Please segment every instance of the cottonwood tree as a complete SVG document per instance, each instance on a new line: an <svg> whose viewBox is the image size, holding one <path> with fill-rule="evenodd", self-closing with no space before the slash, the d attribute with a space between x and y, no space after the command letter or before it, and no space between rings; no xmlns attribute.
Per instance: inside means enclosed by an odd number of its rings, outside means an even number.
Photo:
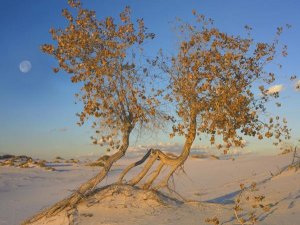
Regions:
<svg viewBox="0 0 300 225"><path fill-rule="evenodd" d="M72 207L99 183L103 180L114 163L126 154L129 144L129 138L134 128L159 125L158 120L160 113L156 110L159 103L157 96L162 92L150 88L150 76L147 68L142 65L142 45L146 39L153 39L155 35L147 32L143 20L139 18L136 22L132 21L129 6L120 13L119 20L108 17L102 20L98 20L95 11L84 9L79 1L69 0L70 9L63 9L62 14L68 20L66 28L51 29L50 32L55 44L44 44L41 50L55 58L58 62L58 68L54 68L54 72L64 71L70 74L72 83L77 83L82 87L76 97L82 102L83 108L82 112L78 114L80 126L88 120L92 122L92 126L97 133L93 138L94 144L108 144L113 153L106 161L103 168L97 175L79 187L72 195L28 220L27 223L37 220L44 216L54 215L67 207Z"/></svg>
<svg viewBox="0 0 300 225"><path fill-rule="evenodd" d="M245 143L242 137L247 136L255 137L259 139L274 137L279 142L290 137L290 131L284 118L282 120L277 116L267 114L267 103L279 97L279 93L268 89L275 81L276 75L266 68L280 55L287 56L286 46L280 47L279 39L283 28L279 27L272 42L255 42L251 36L251 27L245 26L247 35L244 39L238 35L230 35L216 28L211 19L207 19L194 11L193 13L196 19L196 24L185 23L179 20L178 30L182 39L177 53L174 57L168 58L163 57L158 63L163 70L169 75L171 94L164 96L171 102L176 102L177 117L181 121L174 124L171 137L178 135L186 137L181 154L176 157L171 157L158 150L153 150L151 154L146 154L144 158L138 162L129 166L122 175L121 180L130 169L146 161L142 171L127 183L132 184L138 184L154 166L155 161L159 159L159 164L150 177L145 182L144 187L149 188L157 178L163 168L168 167L169 171L156 187L168 187L169 179L178 168L182 166L189 155L191 147L197 135L205 135L209 137L210 143L227 152L232 147L243 147Z"/></svg>
<svg viewBox="0 0 300 225"><path fill-rule="evenodd" d="M274 137L278 140L289 137L289 130L286 125L286 121L281 122L278 117L271 117L266 120L266 105L271 99L278 98L279 93L273 93L266 88L275 82L275 74L267 71L266 67L275 60L278 50L279 37L283 28L279 28L275 39L272 43L256 42L249 36L244 38L222 32L213 26L213 22L194 12L198 26L182 23L179 27L183 39L176 55L170 58L159 57L152 62L153 65L157 64L169 78L169 84L166 88L168 93L164 98L170 105L175 103L177 115L162 116L174 122L173 131L170 136L179 135L186 137L181 154L177 156L171 156L158 149L150 149L141 160L130 165L120 174L119 182L123 183L126 175L133 168L145 163L140 172L126 183L136 185L144 180L143 187L148 188L168 187L169 179L177 169L181 167L189 155L191 147L197 135L210 135L210 142L227 151L231 146L243 146L243 136L251 136L260 139ZM108 142L116 151L107 161L102 171L96 176L80 187L74 194L34 217L29 222L36 220L44 216L50 216L68 207L73 207L85 194L99 183L106 175L114 162L124 155L129 145L129 135L135 127L147 124L151 125L160 114L157 110L162 90L153 91L153 97L144 83L147 78L148 71L135 62L136 55L127 55L130 51L143 43L146 38L152 38L153 34L147 34L142 20L138 20L138 29L131 20L128 7L120 14L121 24L117 24L113 19L109 17L102 21L97 20L93 11L83 9L78 1L68 1L78 14L75 19L68 10L62 11L70 25L64 30L58 29L50 31L57 45L44 45L43 50L56 58L59 63L59 68L64 70L72 75L72 81L83 85L79 97L83 103L84 109L79 115L81 124L89 118L95 118L94 126L100 134L101 142ZM169 169L167 173L155 187L154 184L164 168ZM180 118L177 123L173 118ZM284 48L283 55L287 54ZM96 144L100 139L95 139Z"/></svg>

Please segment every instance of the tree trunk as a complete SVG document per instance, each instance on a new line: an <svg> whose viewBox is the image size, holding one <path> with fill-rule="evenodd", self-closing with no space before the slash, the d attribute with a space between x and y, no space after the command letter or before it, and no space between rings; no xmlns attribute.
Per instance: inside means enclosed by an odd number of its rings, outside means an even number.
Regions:
<svg viewBox="0 0 300 225"><path fill-rule="evenodd" d="M159 175L163 167L168 165L171 169L165 178L161 181L157 187L158 188L167 186L170 178L179 167L185 162L189 155L191 147L195 139L196 135L197 122L196 120L197 114L195 110L191 110L190 119L190 123L188 132L186 140L180 155L176 157L171 157L167 155L158 149L153 149L149 150L145 156L140 160L128 166L122 173L119 179L120 183L126 174L133 168L143 163L147 160L146 164L139 173L128 182L129 185L135 185L139 183L146 175L154 164L157 159L161 161L156 169L150 177L142 187L148 190Z"/></svg>
<svg viewBox="0 0 300 225"><path fill-rule="evenodd" d="M190 150L195 139L196 135L197 126L197 122L196 117L197 119L197 114L195 110L191 109L190 120L189 128L186 140L183 147L181 154L177 157L173 159L166 159L166 164L169 164L171 167L171 169L167 176L160 182L156 188L164 187L168 186L168 183L170 178L179 167L182 166L187 159L190 153ZM154 179L153 179L147 183L148 187L153 183Z"/></svg>
<svg viewBox="0 0 300 225"><path fill-rule="evenodd" d="M55 215L68 207L68 208L72 208L91 191L104 179L114 163L124 156L128 148L129 144L129 137L132 130L131 126L123 133L122 144L118 151L109 157L106 162L104 166L98 174L83 184L72 194L68 197L60 201L54 205L48 208L29 219L23 222L23 224L29 224L38 220L44 217L49 217Z"/></svg>

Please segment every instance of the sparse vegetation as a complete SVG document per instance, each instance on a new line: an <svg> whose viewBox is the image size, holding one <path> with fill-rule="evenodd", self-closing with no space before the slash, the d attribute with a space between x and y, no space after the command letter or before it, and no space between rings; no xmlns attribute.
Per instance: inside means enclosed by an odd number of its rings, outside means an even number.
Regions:
<svg viewBox="0 0 300 225"><path fill-rule="evenodd" d="M54 159L59 160L64 160L62 157L58 156Z"/></svg>
<svg viewBox="0 0 300 225"><path fill-rule="evenodd" d="M204 221L207 223L215 225L219 225L220 223L219 219L216 217L212 217L214 218L208 218Z"/></svg>
<svg viewBox="0 0 300 225"><path fill-rule="evenodd" d="M293 168L296 172L300 167L300 156L298 152L299 151L299 147L298 145L294 145L289 143L284 143L281 147L282 152L280 153L281 155L292 154L292 159L290 165L289 165L278 173L279 174L286 170L293 170ZM300 141L300 140L298 140L298 144Z"/></svg>
<svg viewBox="0 0 300 225"><path fill-rule="evenodd" d="M72 159L65 160L65 163L71 163L75 164L81 162L77 159L76 159L70 158Z"/></svg>
<svg viewBox="0 0 300 225"><path fill-rule="evenodd" d="M247 189L244 185L245 184L240 184L241 191L240 192L238 196L235 200L234 213L237 223L241 225L245 225L249 224L252 225L257 223L258 221L258 211L264 212L268 212L270 210L271 204L268 204L264 203L265 197L264 195L257 195L254 193L258 191L256 183L252 183ZM246 208L250 209L249 210L248 212Z"/></svg>
<svg viewBox="0 0 300 225"><path fill-rule="evenodd" d="M240 191L237 197L235 198L234 203L233 211L234 213L234 217L236 221L234 224L245 225L253 225L258 223L259 216L261 216L265 213L270 211L272 204L265 203L265 199L266 197L264 195L256 194L258 190L257 185L254 181L248 188L244 184L240 184ZM220 222L219 218L215 216L215 217L206 219L205 222L208 223L216 225L220 224Z"/></svg>
<svg viewBox="0 0 300 225"><path fill-rule="evenodd" d="M299 168L300 170L300 156L298 152L298 149L300 148L296 147L294 149L292 162L290 166L289 165L289 169L295 169L296 172Z"/></svg>
<svg viewBox="0 0 300 225"><path fill-rule="evenodd" d="M37 167L46 169L44 170L49 170L53 171L55 170L53 167L49 166L46 165L47 161L43 160L34 159L30 157L22 155L23 156L7 155L3 155L5 156L0 156L0 166L8 166L22 168L35 168Z"/></svg>

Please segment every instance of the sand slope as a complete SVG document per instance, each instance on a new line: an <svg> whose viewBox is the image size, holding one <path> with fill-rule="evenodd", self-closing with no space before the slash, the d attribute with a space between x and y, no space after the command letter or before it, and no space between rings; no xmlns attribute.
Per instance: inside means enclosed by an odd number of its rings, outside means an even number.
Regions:
<svg viewBox="0 0 300 225"><path fill-rule="evenodd" d="M157 224L206 224L205 219L209 217L217 216L222 224L236 224L232 208L240 190L241 183L248 187L253 181L257 183L257 190L254 194L265 195L265 202L272 206L268 212L257 210L258 224L271 225L300 225L300 171L287 171L277 176L271 176L276 174L291 161L291 155L279 156L244 155L235 160L195 159L189 159L185 166L185 174L181 172L175 178L175 188L186 200L197 200L184 203L171 200L163 196L158 197L150 191L134 190L127 186L119 188L100 189L97 193L84 200L78 207L78 211L63 212L56 216L45 221L39 221L35 224L69 224L71 220L75 224L108 225L125 224L144 225ZM51 204L65 196L81 182L97 172L97 168L91 168L80 165L67 167L59 171L49 172L37 169L0 168L0 224L11 225L16 224L40 209ZM113 170L107 183L114 179L122 168L130 162L123 160Z"/></svg>

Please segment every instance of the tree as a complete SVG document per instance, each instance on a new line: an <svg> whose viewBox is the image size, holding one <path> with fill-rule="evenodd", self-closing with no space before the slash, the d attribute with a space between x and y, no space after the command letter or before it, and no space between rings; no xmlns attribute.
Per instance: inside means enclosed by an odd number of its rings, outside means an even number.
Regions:
<svg viewBox="0 0 300 225"><path fill-rule="evenodd" d="M114 162L124 156L129 144L129 136L134 128L146 126L159 126L158 119L167 119L173 123L172 137L176 135L184 136L185 140L181 153L176 157L156 149L150 149L143 158L124 169L119 178L119 184L125 183L124 179L130 170L145 163L141 170L126 183L133 186L142 183L144 189L169 187L169 180L177 169L181 167L189 156L191 147L196 137L204 134L210 137L210 142L226 152L233 146L244 147L243 136L251 136L259 139L275 137L279 142L284 138L289 138L289 131L284 118L281 122L279 117L268 117L266 105L271 100L279 97L279 93L270 91L267 87L275 82L275 74L267 70L267 66L274 61L279 52L278 47L282 28L278 28L274 42L255 42L250 35L251 28L247 27L248 37L244 38L223 32L214 27L212 20L193 12L196 18L196 25L180 22L178 27L183 39L175 56L168 58L160 56L149 62L163 70L170 83L160 89L151 88L151 79L149 70L136 59L141 54L140 47L146 38L153 38L153 34L147 33L142 20L137 20L137 27L131 20L128 6L120 15L120 25L110 17L98 22L94 11L83 9L79 1L69 0L69 4L77 14L75 18L69 10L62 10L68 22L67 29L51 29L51 34L57 45L43 45L43 51L55 57L59 63L59 68L54 69L55 73L61 69L72 75L71 81L82 85L81 92L77 95L83 104L83 111L79 114L81 126L87 119L94 119L93 126L99 136L93 138L96 144L107 142L115 152L107 159L103 169L94 177L84 184L72 195L27 221L32 222L44 216L51 216L66 208L72 208L106 176ZM165 116L158 110L162 100L163 92L165 104L174 104L177 111ZM154 185L164 168L168 168L168 172L155 187ZM286 46L281 54L286 55Z"/></svg>
<svg viewBox="0 0 300 225"><path fill-rule="evenodd" d="M147 69L142 63L142 45L145 40L154 38L154 34L146 32L146 28L142 19L138 19L136 23L132 21L129 7L125 8L120 14L118 23L111 16L99 21L96 17L96 13L91 10L84 9L79 1L69 0L70 9L65 9L61 12L68 22L66 29L51 29L50 32L56 44L46 44L42 45L42 51L54 57L59 62L59 68L54 68L54 72L65 71L71 75L71 82L81 84L80 92L76 95L83 105L83 110L78 115L80 120L79 125L84 124L88 119L92 121L92 126L95 130L96 136L92 138L95 144L108 144L114 153L107 159L103 169L94 177L82 185L70 196L32 218L26 222L32 222L44 216L54 215L67 207L73 207L85 195L91 191L97 184L103 180L114 163L126 154L129 144L129 137L134 128L159 125L157 120L161 114L157 110L158 101L156 97L160 92L153 89L149 90L151 85L144 86L152 78Z"/></svg>
<svg viewBox="0 0 300 225"><path fill-rule="evenodd" d="M135 184L140 182L150 170L156 160L161 161L151 177L145 182L144 187L149 189L164 167L170 167L169 172L155 188L168 187L169 179L178 168L182 166L189 155L191 147L196 137L204 134L210 138L210 143L227 152L232 146L239 147L244 147L243 136L251 136L260 139L274 137L277 143L290 138L290 131L286 124L286 119L281 119L277 116L268 116L266 104L272 100L279 97L279 93L270 91L267 87L274 83L276 77L273 72L268 71L268 65L274 62L279 53L283 56L287 56L286 46L280 51L279 46L279 38L284 28L279 27L272 42L255 42L251 36L251 28L246 25L247 37L245 38L225 33L214 27L213 21L193 11L196 21L196 25L179 21L178 29L182 38L178 52L174 57L168 58L162 57L158 63L161 69L169 75L170 80L169 87L172 92L164 97L171 102L175 102L177 114L175 117L180 118L180 122L173 124L173 131L170 136L180 135L186 137L181 154L176 157L171 157L158 150L154 150L141 172L128 183ZM124 171L125 175L136 164L132 164ZM145 157L136 165L146 161Z"/></svg>

